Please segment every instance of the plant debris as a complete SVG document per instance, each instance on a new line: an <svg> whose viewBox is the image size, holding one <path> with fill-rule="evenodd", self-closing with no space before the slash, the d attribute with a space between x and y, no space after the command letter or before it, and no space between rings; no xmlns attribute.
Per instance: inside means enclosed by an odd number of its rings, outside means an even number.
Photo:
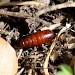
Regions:
<svg viewBox="0 0 75 75"><path fill-rule="evenodd" d="M44 4L40 2L40 3L34 1L30 1L28 2L33 2L29 4L26 0L27 4L24 1L25 5L24 4L19 5L14 3L7 4L3 6L0 7L0 37L4 38L7 41L11 44L13 48L15 48L18 59L18 64L19 62L17 75L56 75L56 73L58 70L58 66L63 63L67 64L71 66L74 66L74 62L73 57L75 57L75 16L75 2L73 1L66 1L61 2L60 0L54 1L56 0L51 0L49 4L50 5L44 5ZM51 30L53 31L55 36L54 37L52 41L52 42L47 43L37 47L21 48L20 47L18 43L18 40L30 35L31 34L41 30L41 31L49 29Z"/></svg>

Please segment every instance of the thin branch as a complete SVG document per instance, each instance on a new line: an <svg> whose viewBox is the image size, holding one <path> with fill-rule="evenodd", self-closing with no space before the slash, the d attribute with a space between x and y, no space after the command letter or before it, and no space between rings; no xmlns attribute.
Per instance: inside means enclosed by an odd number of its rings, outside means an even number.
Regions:
<svg viewBox="0 0 75 75"><path fill-rule="evenodd" d="M21 75L24 70L24 68L22 68L17 74L17 75Z"/></svg>
<svg viewBox="0 0 75 75"><path fill-rule="evenodd" d="M75 7L75 2L71 1L70 1L60 4L55 5L44 8L36 13L36 17L38 17L43 14L48 12L53 11L64 8L71 7Z"/></svg>
<svg viewBox="0 0 75 75"><path fill-rule="evenodd" d="M18 61L21 56L23 49L20 49L18 57Z"/></svg>
<svg viewBox="0 0 75 75"><path fill-rule="evenodd" d="M61 34L71 27L71 24L65 24L67 25L63 27L59 32L57 36L57 38L59 38Z"/></svg>
<svg viewBox="0 0 75 75"><path fill-rule="evenodd" d="M23 5L28 5L41 6L45 6L45 4L43 3L38 2L34 1L15 1L7 3L3 4L0 4L0 6L10 6Z"/></svg>
<svg viewBox="0 0 75 75"><path fill-rule="evenodd" d="M47 7L35 13L37 15L34 15L34 18L36 16L36 18L43 14L48 12L51 11L55 11L55 10L69 7L75 7L75 2L70 1L68 2L67 2L60 4ZM14 12L6 11L2 9L0 9L0 15L6 15L10 16L19 17L25 18L30 17L30 15L23 12Z"/></svg>
<svg viewBox="0 0 75 75"><path fill-rule="evenodd" d="M3 9L0 9L0 15L5 15L17 17L22 17L23 18L30 17L30 15L23 12L13 12L7 11Z"/></svg>

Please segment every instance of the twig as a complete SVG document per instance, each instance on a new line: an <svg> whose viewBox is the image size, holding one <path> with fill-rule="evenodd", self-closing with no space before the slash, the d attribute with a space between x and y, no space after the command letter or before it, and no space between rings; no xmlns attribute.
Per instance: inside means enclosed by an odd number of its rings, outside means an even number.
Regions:
<svg viewBox="0 0 75 75"><path fill-rule="evenodd" d="M36 13L36 17L38 17L43 14L51 11L55 11L55 10L64 8L71 7L75 7L75 2L71 1L70 1L60 4L55 5L44 8L41 10L37 12Z"/></svg>
<svg viewBox="0 0 75 75"><path fill-rule="evenodd" d="M22 2L16 1L14 1L9 3L3 4L0 5L1 6L10 6L23 5L30 5L41 6L45 6L44 3L42 3L34 1L20 1Z"/></svg>
<svg viewBox="0 0 75 75"><path fill-rule="evenodd" d="M48 12L51 11L55 11L55 10L69 7L75 7L75 2L70 1L68 2L67 2L60 4L47 7L35 13L37 15L34 15L34 18L36 16L36 18L43 14ZM2 9L0 9L0 15L5 15L17 17L21 17L24 18L29 17L31 16L23 12L22 13L18 12L12 12L6 11Z"/></svg>
<svg viewBox="0 0 75 75"><path fill-rule="evenodd" d="M30 15L23 12L22 13L20 12L13 12L7 11L3 9L0 9L0 15L5 15L17 17L22 17L23 18L30 17Z"/></svg>
<svg viewBox="0 0 75 75"><path fill-rule="evenodd" d="M18 61L21 56L23 49L20 49L18 57Z"/></svg>
<svg viewBox="0 0 75 75"><path fill-rule="evenodd" d="M34 1L29 1L19 2L15 1L17 2L12 2L4 4L0 4L0 6L9 6L22 5L29 5L40 6L44 6L42 7L46 6L42 3ZM30 15L26 13L22 12L21 13L19 12L15 12L5 11L4 9L0 9L0 15L5 15L17 17L25 18L30 17Z"/></svg>
<svg viewBox="0 0 75 75"><path fill-rule="evenodd" d="M57 38L59 38L61 34L71 27L71 24L66 24L66 26L62 28L59 32L57 36Z"/></svg>
<svg viewBox="0 0 75 75"><path fill-rule="evenodd" d="M21 74L24 70L24 68L22 68L17 74L17 75L21 75Z"/></svg>

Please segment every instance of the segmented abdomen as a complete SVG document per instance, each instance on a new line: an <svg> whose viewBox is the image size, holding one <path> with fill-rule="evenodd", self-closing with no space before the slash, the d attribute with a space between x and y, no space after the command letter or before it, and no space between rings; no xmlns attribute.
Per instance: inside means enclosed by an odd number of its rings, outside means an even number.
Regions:
<svg viewBox="0 0 75 75"><path fill-rule="evenodd" d="M22 47L27 47L25 48L30 47L39 46L46 43L51 42L54 36L54 35L53 31L49 30L46 30L42 31L37 31L37 32L30 35L24 38L19 41L19 45Z"/></svg>

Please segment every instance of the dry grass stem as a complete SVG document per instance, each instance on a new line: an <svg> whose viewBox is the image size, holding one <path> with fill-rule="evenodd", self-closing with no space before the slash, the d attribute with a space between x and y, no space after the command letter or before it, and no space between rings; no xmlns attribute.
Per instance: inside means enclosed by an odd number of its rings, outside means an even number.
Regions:
<svg viewBox="0 0 75 75"><path fill-rule="evenodd" d="M24 68L22 68L17 74L17 75L21 75L21 74L24 70Z"/></svg>
<svg viewBox="0 0 75 75"><path fill-rule="evenodd" d="M45 75L50 75L48 71L48 62L51 54L55 46L56 42L56 37L54 42L53 40L52 46L51 44L50 50L45 60L43 68L44 68L44 71Z"/></svg>
<svg viewBox="0 0 75 75"><path fill-rule="evenodd" d="M28 75L32 75L32 69L30 69L28 73Z"/></svg>
<svg viewBox="0 0 75 75"><path fill-rule="evenodd" d="M46 6L44 4L39 2L33 1L15 1L8 3L7 3L0 6L10 6L23 5L29 5L40 6L38 5L42 6Z"/></svg>
<svg viewBox="0 0 75 75"><path fill-rule="evenodd" d="M69 28L70 28L71 25L70 24L66 24L66 26L62 28L59 32L57 36L58 39L59 37L59 36Z"/></svg>
<svg viewBox="0 0 75 75"><path fill-rule="evenodd" d="M20 49L19 51L18 60L20 58L22 53L23 49Z"/></svg>
<svg viewBox="0 0 75 75"><path fill-rule="evenodd" d="M66 2L61 4L54 5L44 8L40 11L37 12L36 15L38 17L41 15L51 11L54 11L59 9L71 7L75 7L75 2L71 1Z"/></svg>

